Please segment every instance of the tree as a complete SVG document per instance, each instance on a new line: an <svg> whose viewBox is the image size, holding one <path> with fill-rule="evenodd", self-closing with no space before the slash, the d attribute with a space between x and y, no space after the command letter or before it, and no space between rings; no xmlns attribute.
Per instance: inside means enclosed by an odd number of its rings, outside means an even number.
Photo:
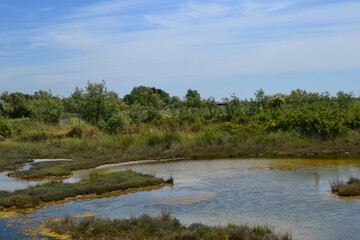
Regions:
<svg viewBox="0 0 360 240"><path fill-rule="evenodd" d="M272 97L269 101L270 108L273 109L278 109L282 108L285 103L285 101L283 97L279 95L275 95L277 96Z"/></svg>
<svg viewBox="0 0 360 240"><path fill-rule="evenodd" d="M29 117L31 112L31 104L32 96L30 95L17 92L9 94L6 92L4 92L1 97L1 98L5 103L5 107L4 113L10 117L11 118L16 118Z"/></svg>
<svg viewBox="0 0 360 240"><path fill-rule="evenodd" d="M233 115L237 112L240 111L240 107L241 103L240 99L233 94L230 98L225 98L222 100L226 103L225 107L226 113L228 116L232 116Z"/></svg>
<svg viewBox="0 0 360 240"><path fill-rule="evenodd" d="M260 112L265 110L266 98L265 93L262 89L258 89L260 90L255 91L254 96L255 94L255 101L257 112Z"/></svg>
<svg viewBox="0 0 360 240"><path fill-rule="evenodd" d="M77 87L76 87L74 91L70 96L69 98L64 98L62 99L65 110L65 112L72 113L80 113L81 111L81 104L83 100L84 91L81 89Z"/></svg>
<svg viewBox="0 0 360 240"><path fill-rule="evenodd" d="M248 110L250 115L254 115L259 113L265 111L266 101L267 103L267 97L262 89L260 89L254 92L255 99L252 98L250 99L249 108Z"/></svg>
<svg viewBox="0 0 360 240"><path fill-rule="evenodd" d="M216 102L214 97L210 97L204 101L207 111L208 110L210 117L211 120L214 117L216 108L217 107Z"/></svg>
<svg viewBox="0 0 360 240"><path fill-rule="evenodd" d="M185 97L185 104L187 108L200 108L201 106L201 98L199 92L196 90L188 89L186 94Z"/></svg>
<svg viewBox="0 0 360 240"><path fill-rule="evenodd" d="M10 137L12 133L12 129L10 125L7 120L3 119L0 118L0 137Z"/></svg>
<svg viewBox="0 0 360 240"><path fill-rule="evenodd" d="M337 91L337 102L340 108L350 108L354 100L353 98L353 94L351 93L344 93L343 91L339 91L338 93Z"/></svg>
<svg viewBox="0 0 360 240"><path fill-rule="evenodd" d="M107 91L105 85L105 81L103 80L102 82L98 83L91 83L89 80L87 83L86 90L81 99L79 113L80 113L82 118L91 123L97 124L99 121L103 116L105 112L105 105L106 93Z"/></svg>
<svg viewBox="0 0 360 240"><path fill-rule="evenodd" d="M170 107L170 108L174 108L175 109L180 107L181 105L181 100L180 98L176 96L172 96L170 99L169 103Z"/></svg>
<svg viewBox="0 0 360 240"><path fill-rule="evenodd" d="M88 80L87 85L84 90L80 88L76 88L74 92L72 93L70 98L66 99L66 110L70 112L74 112L79 113L84 120L90 123L94 124L105 123L111 118L119 113L121 104L121 100L118 96L118 94L112 91L107 91L106 84L104 80L99 83L93 83Z"/></svg>
<svg viewBox="0 0 360 240"><path fill-rule="evenodd" d="M52 96L52 95L51 91L45 92L47 91L39 91L34 93L34 99L32 103L31 118L48 123L52 123L53 124L58 123L64 111L64 108L60 98Z"/></svg>
<svg viewBox="0 0 360 240"><path fill-rule="evenodd" d="M0 100L0 115L2 115L2 114L6 109L5 102L2 100Z"/></svg>
<svg viewBox="0 0 360 240"><path fill-rule="evenodd" d="M166 92L160 89L154 88L155 87L137 86L139 87L134 87L130 93L124 97L124 100L127 104L132 105L136 103L140 104L140 105L145 107L148 111L155 110L153 109L158 110L162 108L170 103L170 95Z"/></svg>

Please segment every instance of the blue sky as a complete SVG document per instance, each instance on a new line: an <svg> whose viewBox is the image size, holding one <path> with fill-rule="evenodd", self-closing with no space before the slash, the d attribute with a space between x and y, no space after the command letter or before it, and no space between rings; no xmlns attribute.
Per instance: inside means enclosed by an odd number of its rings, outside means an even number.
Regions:
<svg viewBox="0 0 360 240"><path fill-rule="evenodd" d="M52 89L53 93L65 96L69 95L76 86L85 87L87 80L98 82L104 79L107 83L108 89L116 91L122 96L138 85L152 86L163 89L172 95L183 96L188 88L197 89L203 97L215 96L219 101L223 97L228 97L234 93L241 98L251 98L255 90L263 88L268 94L287 93L296 88L319 92L329 91L332 95L341 90L360 96L360 1L334 0L233 0L212 1L125 0L53 0L0 0L0 91L19 91L31 93L40 89Z"/></svg>

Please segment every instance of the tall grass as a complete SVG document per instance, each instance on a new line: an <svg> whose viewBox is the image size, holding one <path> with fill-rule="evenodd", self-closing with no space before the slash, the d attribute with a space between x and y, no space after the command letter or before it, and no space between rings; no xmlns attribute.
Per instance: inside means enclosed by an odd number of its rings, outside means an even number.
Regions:
<svg viewBox="0 0 360 240"><path fill-rule="evenodd" d="M347 181L346 182L344 181L336 180L331 182L330 184L331 190L332 192L337 194L340 196L360 196L360 178L353 177L349 177Z"/></svg>
<svg viewBox="0 0 360 240"><path fill-rule="evenodd" d="M287 234L282 235L273 233L271 229L262 226L252 227L237 225L229 225L225 227L218 226L212 227L197 223L187 226L182 225L179 220L173 217L168 212L163 212L157 217L151 217L147 215L143 215L136 218L125 219L121 220L111 220L95 218L89 218L79 221L70 217L66 217L59 221L49 221L45 224L51 230L59 234L65 234L69 235L74 239L86 239L90 240L97 239L105 239L103 240L118 239L137 240L141 239L164 240L196 240L200 239L217 240L223 239L230 240L289 240L292 238Z"/></svg>
<svg viewBox="0 0 360 240"><path fill-rule="evenodd" d="M359 150L360 135L359 131L351 130L347 136L338 137L334 141L326 142L314 137L306 137L295 131L267 131L258 126L246 127L240 124L226 123L210 123L198 131L180 130L176 127L167 127L161 128L148 125L140 124L133 133L108 135L92 126L84 125L79 130L78 125L51 126L47 125L34 127L37 132L39 128L49 129L49 133L45 137L37 136L38 140L34 141L34 136L26 135L33 140L24 141L24 134L21 139L16 137L5 141L0 141L0 170L13 169L16 165L26 162L34 158L71 158L77 160L73 163L56 163L56 167L41 163L31 170L17 173L15 175L22 178L40 178L48 176L60 176L61 171L69 175L69 171L94 167L105 164L136 160L149 159L176 158L210 158L235 157L261 155L273 155L335 154L348 152L354 154L358 154ZM48 166L47 171L44 166Z"/></svg>

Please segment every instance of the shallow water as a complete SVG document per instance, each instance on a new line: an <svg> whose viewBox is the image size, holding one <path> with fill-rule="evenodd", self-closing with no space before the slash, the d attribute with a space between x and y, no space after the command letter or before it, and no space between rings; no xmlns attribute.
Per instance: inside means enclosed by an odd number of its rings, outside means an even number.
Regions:
<svg viewBox="0 0 360 240"><path fill-rule="evenodd" d="M131 215L149 214L156 215L162 210L169 210L184 223L200 222L213 225L223 225L228 223L257 225L264 224L272 227L277 232L289 232L295 239L302 240L315 239L324 240L347 239L360 239L360 199L341 199L330 194L329 187L329 181L360 175L360 160L320 160L310 159L306 160L264 159L235 159L233 160L220 160L186 161L111 167L95 170L102 172L108 172L125 170L130 168L135 171L154 174L160 177L174 177L175 183L173 187L166 187L151 191L134 193L112 197L79 201L73 201L40 209L24 215L10 219L0 219L0 235L6 233L14 237L5 239L14 239L31 238L25 234L24 230L17 230L17 226L25 228L30 225L38 225L42 219L60 217L66 215L93 213L110 218L127 218ZM10 222L11 226L6 226Z"/></svg>
<svg viewBox="0 0 360 240"><path fill-rule="evenodd" d="M24 189L30 186L32 186L50 181L51 180L28 181L16 178L10 177L7 175L12 172L6 171L4 172L0 172L0 190L10 191L14 191L20 189ZM33 162L24 164L23 166L16 170L18 171L22 171L29 170L32 166L33 163L42 162L66 161L74 161L70 159L34 159Z"/></svg>

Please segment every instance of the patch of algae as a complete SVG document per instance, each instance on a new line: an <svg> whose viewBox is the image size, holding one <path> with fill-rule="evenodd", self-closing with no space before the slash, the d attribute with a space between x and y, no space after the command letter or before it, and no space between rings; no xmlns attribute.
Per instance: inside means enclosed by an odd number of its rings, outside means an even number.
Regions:
<svg viewBox="0 0 360 240"><path fill-rule="evenodd" d="M8 219L15 218L19 217L19 213L18 212L10 211L0 211L0 219Z"/></svg>
<svg viewBox="0 0 360 240"><path fill-rule="evenodd" d="M35 236L33 237L40 235L51 237L61 240L71 240L71 237L68 235L63 235L57 234L53 232L51 232L43 223L41 226L35 227L27 230L27 231L26 235L31 236Z"/></svg>
<svg viewBox="0 0 360 240"><path fill-rule="evenodd" d="M77 214L72 217L78 218L82 218L87 217L97 216L99 214L93 213L85 213L81 214Z"/></svg>
<svg viewBox="0 0 360 240"><path fill-rule="evenodd" d="M50 230L50 229L46 227L44 223L43 223L39 226L28 229L26 235L35 236L41 235L55 238L61 240L71 240L71 237L68 235L63 235L57 234L51 231ZM88 217L97 216L98 214L90 212L86 212L88 213L77 214L70 217L79 218L83 218ZM58 218L54 218L47 221L51 221L56 222L61 220L64 219L60 217Z"/></svg>
<svg viewBox="0 0 360 240"><path fill-rule="evenodd" d="M211 196L210 194L200 193L193 195L188 195L180 197L171 197L163 199L162 201L171 202L172 202L173 205L177 205L180 204L185 205L193 203L195 203L209 199Z"/></svg>

